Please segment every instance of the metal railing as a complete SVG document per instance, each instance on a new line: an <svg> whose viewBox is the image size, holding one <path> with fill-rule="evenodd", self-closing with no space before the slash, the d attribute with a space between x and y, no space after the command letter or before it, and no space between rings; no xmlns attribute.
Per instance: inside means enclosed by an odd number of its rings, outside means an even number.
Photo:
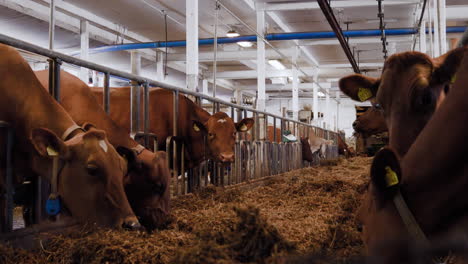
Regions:
<svg viewBox="0 0 468 264"><path fill-rule="evenodd" d="M60 67L62 63L67 63L104 73L104 85L103 108L109 115L110 105L110 80L111 76L124 78L137 85L138 91L143 86L143 132L139 127L134 139L141 139L146 148L156 151L159 139L150 131L149 92L149 86L164 88L173 91L174 96L173 111L173 135L166 139L166 150L169 157L168 164L171 169L172 195L180 195L192 192L198 188L212 184L221 186L238 184L244 182L301 168L305 165L314 165L302 162L302 152L299 138L312 134L334 141L336 146L336 133L294 120L243 106L238 105L199 93L133 74L117 70L80 59L0 34L0 43L40 55L48 58L50 63L49 71L50 75L49 90L56 100L59 100L60 90ZM235 162L227 166L222 166L208 159L201 163L198 167L186 169L185 152L187 142L177 136L179 113L179 94L192 95L200 105L204 99L214 104L213 110L219 111L220 106L230 108L230 113L226 113L234 120L239 121L247 117L254 117L255 123L250 133L241 133L237 137L235 148ZM270 119L274 125L273 134L275 140L278 132L282 135L286 129L291 131L298 138L298 142L291 143L268 141L267 126ZM41 200L48 195L39 191L36 197L36 211L40 212ZM330 148L327 158L338 156L337 149ZM134 109L140 110L140 100L133 100L138 104ZM10 227L10 220L6 218L6 226ZM39 222L41 218L40 213L34 222ZM11 173L12 166L8 167ZM275 131L278 125L279 131ZM264 138L260 138L263 134Z"/></svg>

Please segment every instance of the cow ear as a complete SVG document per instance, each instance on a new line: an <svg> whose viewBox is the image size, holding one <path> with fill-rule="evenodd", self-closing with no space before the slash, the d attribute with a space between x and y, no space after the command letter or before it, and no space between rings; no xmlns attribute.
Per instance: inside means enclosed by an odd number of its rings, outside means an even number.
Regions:
<svg viewBox="0 0 468 264"><path fill-rule="evenodd" d="M58 137L55 133L45 128L35 128L32 132L31 137L31 141L33 145L36 150L41 156L46 157L52 158L57 156L63 159L68 159L69 155L69 149L65 142Z"/></svg>
<svg viewBox="0 0 468 264"><path fill-rule="evenodd" d="M447 82L454 83L456 79L456 75L457 71L460 66L464 56L465 51L468 49L467 45L466 47L461 47L454 49L435 59L434 60L436 63L435 69L431 77L436 80L440 83L445 83Z"/></svg>
<svg viewBox="0 0 468 264"><path fill-rule="evenodd" d="M207 131L206 126L202 123L198 121L194 120L192 120L192 129L196 132L201 132L206 133Z"/></svg>
<svg viewBox="0 0 468 264"><path fill-rule="evenodd" d="M134 169L138 168L137 155L135 151L131 149L122 146L118 146L116 149L116 150L119 154L121 156L127 161L128 171L134 170Z"/></svg>
<svg viewBox="0 0 468 264"><path fill-rule="evenodd" d="M239 132L246 132L251 129L254 123L254 120L251 118L244 118L244 119L237 123L236 124L236 130Z"/></svg>
<svg viewBox="0 0 468 264"><path fill-rule="evenodd" d="M374 195L376 195L378 199L382 203L392 199L396 192L401 182L401 170L399 160L396 153L389 148L383 148L376 154L373 160L371 167L371 182L375 189Z"/></svg>
<svg viewBox="0 0 468 264"><path fill-rule="evenodd" d="M339 82L339 86L341 91L348 96L354 100L357 101L363 102L373 98L376 96L380 80L359 74L354 74L346 77L341 78Z"/></svg>

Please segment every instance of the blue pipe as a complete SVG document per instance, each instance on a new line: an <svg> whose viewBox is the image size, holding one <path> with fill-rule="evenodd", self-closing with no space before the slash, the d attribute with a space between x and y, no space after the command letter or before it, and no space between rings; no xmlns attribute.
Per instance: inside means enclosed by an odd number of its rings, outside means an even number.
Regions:
<svg viewBox="0 0 468 264"><path fill-rule="evenodd" d="M90 54L96 53L127 50L152 48L177 47L183 47L187 45L185 40L178 41L138 43L130 43L126 44L102 46L97 48L89 49ZM334 32L331 31L327 32L303 32L287 33L267 34L264 38L270 41L289 40L312 39L322 39L335 38L336 36ZM376 29L377 30L355 30L343 31L344 37L359 37L380 36L381 34L380 30ZM257 35L246 35L248 36L243 36L231 38L218 38L218 44L234 43L242 41L257 42ZM418 30L413 28L401 28L399 29L386 29L385 32L386 36L406 35L410 35L418 33ZM447 27L446 32L449 33L463 33L467 27L463 26L459 26L457 27ZM213 45L215 39L211 38L199 39L199 45ZM79 51L69 55L73 56L79 54ZM426 29L426 33L428 33L430 29Z"/></svg>

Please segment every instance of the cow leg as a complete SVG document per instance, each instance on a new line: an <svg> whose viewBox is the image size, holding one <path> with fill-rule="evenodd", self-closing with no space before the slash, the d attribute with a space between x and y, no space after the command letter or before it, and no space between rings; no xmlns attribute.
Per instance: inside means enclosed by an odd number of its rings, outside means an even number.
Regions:
<svg viewBox="0 0 468 264"><path fill-rule="evenodd" d="M194 171L191 167L191 169L188 169L187 174L187 191L188 193L192 193L194 189L193 186Z"/></svg>

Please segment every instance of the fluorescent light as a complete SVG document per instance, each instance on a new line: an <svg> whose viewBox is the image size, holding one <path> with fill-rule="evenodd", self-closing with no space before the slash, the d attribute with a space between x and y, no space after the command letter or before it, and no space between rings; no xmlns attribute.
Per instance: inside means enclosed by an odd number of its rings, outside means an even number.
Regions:
<svg viewBox="0 0 468 264"><path fill-rule="evenodd" d="M240 34L234 30L229 30L226 34L227 37L231 38L240 36Z"/></svg>
<svg viewBox="0 0 468 264"><path fill-rule="evenodd" d="M285 84L287 83L287 79L283 77L273 77L275 78L270 78L270 79L273 85L274 84Z"/></svg>
<svg viewBox="0 0 468 264"><path fill-rule="evenodd" d="M276 69L281 70L283 70L287 68L278 60L268 60L268 63Z"/></svg>
<svg viewBox="0 0 468 264"><path fill-rule="evenodd" d="M322 92L320 91L317 93L318 97L323 97L326 95Z"/></svg>
<svg viewBox="0 0 468 264"><path fill-rule="evenodd" d="M248 48L253 46L253 43L248 41L241 41L236 43L238 44L238 45L245 48Z"/></svg>

